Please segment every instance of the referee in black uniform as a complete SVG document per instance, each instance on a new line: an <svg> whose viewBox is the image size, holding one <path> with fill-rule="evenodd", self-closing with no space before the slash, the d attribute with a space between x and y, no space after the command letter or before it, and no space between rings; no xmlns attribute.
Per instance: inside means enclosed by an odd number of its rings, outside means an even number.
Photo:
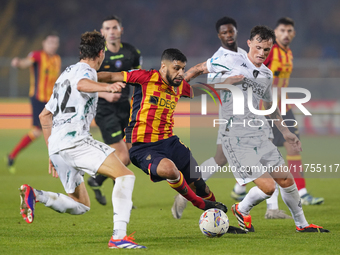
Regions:
<svg viewBox="0 0 340 255"><path fill-rule="evenodd" d="M95 120L101 131L102 136L105 143L116 149L115 153L126 167L130 162L127 144L123 140L125 128L128 124L130 112L130 104L129 100L130 94L130 86L126 86L121 93L115 93L99 92L98 94L99 98ZM121 42L121 36L123 33L123 29L121 19L116 16L111 16L104 19L102 24L101 33L106 38L105 58L98 72L105 71L114 72L127 71L133 69L141 69L141 58L139 50L127 43ZM106 205L106 198L102 194L100 188L107 177L102 175L98 175L94 178L90 177L88 181L89 186L94 190L96 199L101 205Z"/></svg>

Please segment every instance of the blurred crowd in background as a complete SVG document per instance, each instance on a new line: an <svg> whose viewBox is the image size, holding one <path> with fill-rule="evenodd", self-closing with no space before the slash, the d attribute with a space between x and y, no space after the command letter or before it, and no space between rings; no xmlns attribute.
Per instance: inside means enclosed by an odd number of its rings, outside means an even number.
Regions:
<svg viewBox="0 0 340 255"><path fill-rule="evenodd" d="M1 0L0 17L0 31L2 35L0 39L0 97L17 95L26 96L28 89L11 92L8 83L14 83L23 86L28 85L28 70L15 72L9 67L10 60L15 56L26 57L30 51L40 49L44 33L53 30L59 32L61 43L58 52L62 58L63 67L77 60L80 36L84 31L100 30L103 18L115 14L122 18L124 32L122 40L136 46L142 53L145 62L144 68L157 68L159 63L152 64L148 63L148 58L158 59L165 48L179 48L189 59L199 58L203 61L212 55L220 45L215 28L216 21L223 16L233 17L238 23L238 38L239 46L247 50L246 42L251 28L256 25L267 25L273 28L278 18L288 16L295 20L296 36L291 46L294 56L294 69L292 77L307 77L318 78L339 77L340 63L340 52L338 44L340 40L340 2L336 0L315 1L305 0L287 0L283 1L261 0L254 1L250 0L157 0L61 0L55 1L33 0ZM298 67L305 67L306 63L313 64L308 70Z"/></svg>
<svg viewBox="0 0 340 255"><path fill-rule="evenodd" d="M115 14L122 18L125 31L124 40L140 48L144 56L159 56L165 47L176 47L180 49L189 57L201 55L209 57L219 46L219 42L216 37L215 22L222 16L232 16L238 23L240 47L246 47L245 42L252 27L259 24L274 27L276 20L282 16L289 16L295 20L297 35L292 46L295 57L319 58L340 58L338 43L340 39L340 2L336 0L317 1L303 0L287 0L283 1L261 0L256 1L250 0L173 0L169 1L149 0L95 0L63 0L55 1L33 0L2 0L2 16L6 15L7 5L13 5L9 22L5 24L5 36L14 31L13 42L23 37L29 42L33 41L47 30L54 30L59 31L62 43L59 52L61 56L71 56L76 55L80 34L86 31L95 29L99 30L104 17ZM28 42L18 53L24 54L30 50ZM10 51L6 51L3 56L10 56Z"/></svg>

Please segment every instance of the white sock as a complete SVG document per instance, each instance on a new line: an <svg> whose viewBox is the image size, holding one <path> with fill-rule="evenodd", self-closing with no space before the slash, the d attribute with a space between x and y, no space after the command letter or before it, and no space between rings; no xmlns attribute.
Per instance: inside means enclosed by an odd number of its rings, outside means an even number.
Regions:
<svg viewBox="0 0 340 255"><path fill-rule="evenodd" d="M65 195L60 193L56 193L47 191L39 190L34 189L35 194L38 201L42 203L47 207L49 207L54 210L61 213L68 213L74 215L78 215L83 214L91 209L90 208L90 207L85 206L84 204L80 203Z"/></svg>
<svg viewBox="0 0 340 255"><path fill-rule="evenodd" d="M129 222L132 206L132 194L134 186L135 179L135 175L127 175L119 177L115 178L115 183L112 194L113 213L114 213L113 219L114 225L113 235L113 239L123 239L126 234L127 225Z"/></svg>
<svg viewBox="0 0 340 255"><path fill-rule="evenodd" d="M234 184L234 189L233 189L235 193L240 194L245 193L246 191L246 185L240 185L240 184L236 182L235 186Z"/></svg>
<svg viewBox="0 0 340 255"><path fill-rule="evenodd" d="M168 179L166 180L170 183L177 183L180 179L181 176L179 174L179 177L175 179Z"/></svg>
<svg viewBox="0 0 340 255"><path fill-rule="evenodd" d="M267 205L267 209L272 210L277 210L279 208L278 205L278 195L279 193L278 184L276 184L275 190L271 197L267 199L266 200Z"/></svg>
<svg viewBox="0 0 340 255"><path fill-rule="evenodd" d="M264 200L270 197L270 196L266 194L256 186L252 188L251 188L248 193L245 197L239 204L238 209L241 213L245 215L249 215L250 210L256 205L263 201Z"/></svg>
<svg viewBox="0 0 340 255"><path fill-rule="evenodd" d="M307 194L307 189L305 188L301 188L303 189L298 190L300 197L301 197L306 194Z"/></svg>
<svg viewBox="0 0 340 255"><path fill-rule="evenodd" d="M121 239L125 237L126 235L127 223L123 221L117 221L115 222L114 223L114 228L112 236L113 236L113 239Z"/></svg>
<svg viewBox="0 0 340 255"><path fill-rule="evenodd" d="M291 212L293 218L295 222L295 225L301 228L303 228L309 225L305 218L301 203L300 197L295 182L292 186L285 188L280 187L282 199L288 207Z"/></svg>
<svg viewBox="0 0 340 255"><path fill-rule="evenodd" d="M215 173L215 171L211 171L211 169L217 170L217 164L214 158L212 157L202 163L200 166L201 174L203 180L206 181Z"/></svg>

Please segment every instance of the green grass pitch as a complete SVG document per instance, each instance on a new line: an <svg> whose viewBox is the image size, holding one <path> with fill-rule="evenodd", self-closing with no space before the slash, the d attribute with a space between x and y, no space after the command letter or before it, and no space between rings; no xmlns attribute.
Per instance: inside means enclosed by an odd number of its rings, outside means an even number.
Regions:
<svg viewBox="0 0 340 255"><path fill-rule="evenodd" d="M19 214L19 188L21 184L27 183L38 189L65 193L59 180L51 177L48 173L48 153L42 137L40 139L20 154L16 162L16 174L11 174L7 171L4 161L0 162L0 254L110 254L114 253L149 254L307 254L340 254L339 242L340 238L340 205L339 201L340 169L329 178L307 178L307 187L312 194L325 197L325 204L318 206L303 206L308 221L331 230L331 233L296 233L293 220L264 220L266 206L264 202L255 207L251 213L256 232L244 235L235 235L227 234L219 238L210 239L202 235L198 226L198 221L202 212L189 204L180 220L173 219L170 211L176 192L170 188L166 182L152 183L147 175L137 168L129 166L137 176L133 197L137 209L132 211L130 222L128 226L128 233L135 231L136 242L149 247L145 250L109 250L107 244L112 233L112 206L111 202L112 182L108 180L104 183L103 190L109 203L105 207L96 202L93 191L88 190L92 202L90 211L84 215L78 216L57 213L37 202L34 222L28 225ZM340 139L336 137L303 137L303 163L340 164L338 147ZM213 178L208 181L209 186L213 190L218 201L225 203L229 209L234 202L230 197L230 192L235 182L233 178ZM5 156L27 130L0 130L0 155ZM184 143L189 143L188 128L175 130ZM195 155L199 163L215 154L215 150ZM230 210L227 214L231 225L238 225ZM279 209L289 210L279 197ZM99 130L93 129L94 137L101 140ZM207 139L206 143L215 143L215 133L212 139Z"/></svg>

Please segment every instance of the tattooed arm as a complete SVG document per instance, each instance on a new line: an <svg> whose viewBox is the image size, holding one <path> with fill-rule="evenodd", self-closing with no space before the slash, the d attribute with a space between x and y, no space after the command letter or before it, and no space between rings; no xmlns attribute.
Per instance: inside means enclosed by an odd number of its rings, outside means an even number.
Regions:
<svg viewBox="0 0 340 255"><path fill-rule="evenodd" d="M288 127L282 125L283 121L283 119L281 115L280 110L276 107L275 111L269 115L270 119L272 119L274 122L279 131L281 132L285 140L297 151L302 151L301 144L300 140L298 138L295 134L291 133ZM265 109L270 109L272 105L272 102L269 102L263 101L263 106L264 104Z"/></svg>
<svg viewBox="0 0 340 255"><path fill-rule="evenodd" d="M188 82L192 79L193 79L202 74L205 74L209 72L207 68L207 66L206 62L205 62L198 64L188 70L184 75L184 79Z"/></svg>

